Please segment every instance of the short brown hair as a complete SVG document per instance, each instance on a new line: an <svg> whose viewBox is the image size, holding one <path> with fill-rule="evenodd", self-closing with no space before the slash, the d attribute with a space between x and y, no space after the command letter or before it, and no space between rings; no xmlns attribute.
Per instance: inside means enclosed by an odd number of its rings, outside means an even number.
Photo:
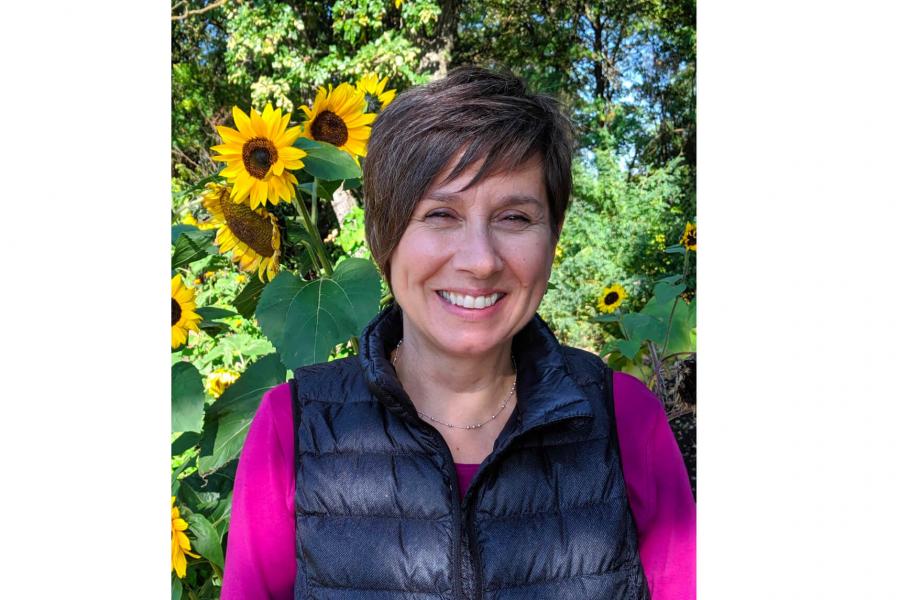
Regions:
<svg viewBox="0 0 900 600"><path fill-rule="evenodd" d="M403 92L379 116L372 127L364 168L365 236L375 261L389 282L389 258L402 237L416 204L459 149L466 148L445 181L452 181L470 166L483 158L484 162L468 187L493 174L514 169L536 155L541 159L550 211L550 225L554 236L558 235L569 200L572 185L571 166L573 147L572 126L556 100L549 96L531 93L521 79L511 74L474 67L460 67L449 72L447 77Z"/></svg>

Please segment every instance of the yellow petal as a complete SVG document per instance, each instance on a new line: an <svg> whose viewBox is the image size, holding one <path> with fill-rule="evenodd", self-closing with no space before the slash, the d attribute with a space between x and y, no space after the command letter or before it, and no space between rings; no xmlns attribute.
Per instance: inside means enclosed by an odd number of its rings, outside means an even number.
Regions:
<svg viewBox="0 0 900 600"><path fill-rule="evenodd" d="M232 113L235 123L239 132L243 135L245 140L255 137L253 131L250 118L241 109L234 105Z"/></svg>
<svg viewBox="0 0 900 600"><path fill-rule="evenodd" d="M241 146L243 145L247 138L239 133L240 132L230 127L224 126L217 126L216 128L220 136L225 142Z"/></svg>

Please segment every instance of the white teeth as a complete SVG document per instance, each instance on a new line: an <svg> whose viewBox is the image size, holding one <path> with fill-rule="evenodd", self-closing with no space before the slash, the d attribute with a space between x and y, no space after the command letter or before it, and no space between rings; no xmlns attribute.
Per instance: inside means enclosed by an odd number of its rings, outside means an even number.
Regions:
<svg viewBox="0 0 900 600"><path fill-rule="evenodd" d="M440 291L441 296L453 304L459 306L472 309L481 309L489 307L496 303L500 296L500 293L494 293L488 296L483 296L475 297L468 295L457 294L452 292Z"/></svg>

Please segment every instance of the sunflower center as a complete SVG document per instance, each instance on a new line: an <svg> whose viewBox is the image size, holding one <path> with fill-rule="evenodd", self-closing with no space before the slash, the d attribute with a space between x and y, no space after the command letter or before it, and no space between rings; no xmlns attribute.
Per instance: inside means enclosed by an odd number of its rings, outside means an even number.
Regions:
<svg viewBox="0 0 900 600"><path fill-rule="evenodd" d="M182 312L181 306L175 298L172 298L172 321L171 325L174 326L177 324L180 319Z"/></svg>
<svg viewBox="0 0 900 600"><path fill-rule="evenodd" d="M349 136L347 127L344 121L336 114L330 111L323 111L316 117L311 126L311 130L313 138L318 141L323 141L339 147L345 144Z"/></svg>
<svg viewBox="0 0 900 600"><path fill-rule="evenodd" d="M265 138L256 137L249 140L242 146L242 157L243 163L248 173L252 176L260 180L264 179L271 165L276 162L278 154L277 150L272 142Z"/></svg>
<svg viewBox="0 0 900 600"><path fill-rule="evenodd" d="M687 245L692 246L696 245L696 232L694 231L689 231L686 235L686 241Z"/></svg>
<svg viewBox="0 0 900 600"><path fill-rule="evenodd" d="M219 201L227 225L234 235L258 254L264 257L270 257L274 255L274 249L272 245L273 223L267 218L257 213L244 204L239 204L226 199Z"/></svg>
<svg viewBox="0 0 900 600"><path fill-rule="evenodd" d="M610 306L616 302L619 298L619 294L613 291L608 293L603 299L604 305Z"/></svg>

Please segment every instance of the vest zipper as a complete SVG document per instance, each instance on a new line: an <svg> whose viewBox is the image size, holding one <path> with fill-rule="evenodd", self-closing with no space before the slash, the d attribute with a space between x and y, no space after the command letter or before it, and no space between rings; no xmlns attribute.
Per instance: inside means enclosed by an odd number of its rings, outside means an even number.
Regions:
<svg viewBox="0 0 900 600"><path fill-rule="evenodd" d="M454 562L451 576L452 596L459 600L467 600L463 591L462 580L462 549L461 538L462 518L461 503L457 478L452 454L444 439L436 429L426 424L431 430L433 438L437 440L438 445L441 450L447 464L451 465L453 471L450 475L451 497L451 503L453 527L452 553L454 557Z"/></svg>
<svg viewBox="0 0 900 600"><path fill-rule="evenodd" d="M467 528L468 554L470 558L470 570L474 579L474 587L472 600L480 600L482 596L481 562L474 522L474 511L470 509L467 513Z"/></svg>

